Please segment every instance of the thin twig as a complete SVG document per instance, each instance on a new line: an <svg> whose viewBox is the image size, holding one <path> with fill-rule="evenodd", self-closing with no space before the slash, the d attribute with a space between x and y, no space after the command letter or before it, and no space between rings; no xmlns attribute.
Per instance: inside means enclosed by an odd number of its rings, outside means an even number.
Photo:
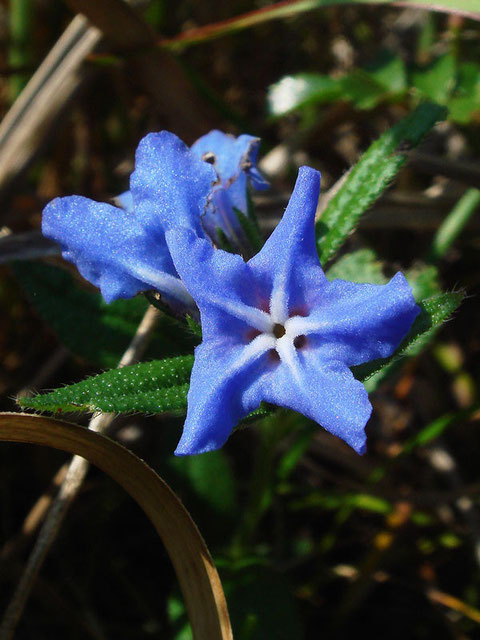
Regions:
<svg viewBox="0 0 480 640"><path fill-rule="evenodd" d="M0 640L10 640L13 636L36 577L51 546L57 534L70 505L77 494L89 469L89 464L87 460L79 456L74 456L69 464L58 494L52 504L39 534L24 571L6 611L0 630ZM140 358L147 345L158 318L158 311L153 307L149 307L130 344L119 362L119 367L130 365ZM89 424L88 428L102 434L111 424L116 415L104 413L94 415ZM57 477L64 472L62 467L57 473Z"/></svg>
<svg viewBox="0 0 480 640"><path fill-rule="evenodd" d="M47 238L39 231L31 231L19 233L10 233L6 230L0 237L0 264L8 263L14 260L29 260L51 256L60 254L60 248L58 244Z"/></svg>
<svg viewBox="0 0 480 640"><path fill-rule="evenodd" d="M444 176L470 186L477 187L480 183L480 167L478 163L469 161L459 160L453 160L444 156L440 157L428 153L416 151L412 151L408 153L409 162L417 171L431 175L439 175Z"/></svg>

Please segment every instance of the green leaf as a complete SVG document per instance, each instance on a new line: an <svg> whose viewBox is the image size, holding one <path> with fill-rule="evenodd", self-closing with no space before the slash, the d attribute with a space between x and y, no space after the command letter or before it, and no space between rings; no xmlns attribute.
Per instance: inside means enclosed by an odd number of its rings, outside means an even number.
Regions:
<svg viewBox="0 0 480 640"><path fill-rule="evenodd" d="M387 96L388 90L370 74L363 69L356 69L341 79L342 98L349 99L360 109L372 109Z"/></svg>
<svg viewBox="0 0 480 640"><path fill-rule="evenodd" d="M141 296L126 300L118 300L110 304L105 303L100 294L81 288L67 271L44 263L28 262L17 262L13 267L15 274L41 318L51 327L61 341L75 354L94 364L104 367L114 367L129 344L148 306L148 302ZM163 315L159 320L158 325L149 348L149 353L152 357L161 358L192 350L197 341L186 333L182 335L178 328L178 323Z"/></svg>
<svg viewBox="0 0 480 640"><path fill-rule="evenodd" d="M412 288L413 294L416 301L421 301L441 292L438 277L438 271L436 267L432 265L418 265L405 272L406 278Z"/></svg>
<svg viewBox="0 0 480 640"><path fill-rule="evenodd" d="M410 75L412 84L424 98L428 99L441 104L445 104L454 89L456 82L456 63L455 58L452 54L448 53L439 57L431 63L425 66L413 69Z"/></svg>
<svg viewBox="0 0 480 640"><path fill-rule="evenodd" d="M19 404L25 408L30 408L40 411L83 411L160 413L167 411L185 411L190 374L193 363L193 354L128 366L118 369L113 369L75 384L33 397L19 399Z"/></svg>
<svg viewBox="0 0 480 640"><path fill-rule="evenodd" d="M450 247L462 231L472 215L477 211L480 206L480 190L473 188L469 188L459 200L440 226L434 237L429 255L429 260L434 262L444 256Z"/></svg>
<svg viewBox="0 0 480 640"><path fill-rule="evenodd" d="M378 259L374 251L367 249L362 249L346 254L336 261L334 265L326 272L328 280L340 279L360 283L385 284L388 280L383 273L382 264Z"/></svg>
<svg viewBox="0 0 480 640"><path fill-rule="evenodd" d="M402 447L402 454L407 454L417 448L425 445L440 437L445 431L449 427L467 419L473 414L480 409L480 404L478 403L468 408L460 411L447 413L434 420L424 427L416 434L407 440Z"/></svg>
<svg viewBox="0 0 480 640"><path fill-rule="evenodd" d="M408 85L407 76L407 69L403 60L393 52L384 49L379 52L375 60L370 64L365 67L365 71L383 87L387 91L391 94L401 94L406 90Z"/></svg>
<svg viewBox="0 0 480 640"><path fill-rule="evenodd" d="M270 115L277 117L285 115L295 110L310 104L317 104L329 102L342 98L342 89L341 82L328 76L314 73L300 73L295 75L289 75L284 77L279 81L269 87L267 97L268 111Z"/></svg>
<svg viewBox="0 0 480 640"><path fill-rule="evenodd" d="M222 450L207 453L197 456L170 457L167 464L188 483L190 490L194 492L195 498L201 502L203 509L208 508L211 513L208 515L227 516L232 516L236 509L235 483L232 468Z"/></svg>
<svg viewBox="0 0 480 640"><path fill-rule="evenodd" d="M385 359L378 359L358 366L352 367L352 371L357 379L364 382L387 367L391 370L401 356L406 356L410 357L418 354L421 349L433 338L434 333L449 316L458 308L464 297L464 292L450 292L436 295L420 303L421 311L414 322L411 331L401 344L392 357ZM368 391L373 390L373 385L368 385ZM379 379L377 379L374 387L378 385Z"/></svg>
<svg viewBox="0 0 480 640"><path fill-rule="evenodd" d="M358 510L387 515L393 511L393 504L389 501L381 497L366 493L357 493L349 492L345 493L335 492L327 492L324 490L321 492L317 491L313 491L306 497L291 503L291 508L295 511L306 509L321 509L329 511L348 508L352 510ZM412 521L419 526L427 526L432 524L432 518L427 513L420 511L414 511L411 516Z"/></svg>
<svg viewBox="0 0 480 640"><path fill-rule="evenodd" d="M472 62L467 62L459 65L456 91L447 103L450 118L462 124L467 124L471 121L473 117L480 115L480 65Z"/></svg>
<svg viewBox="0 0 480 640"><path fill-rule="evenodd" d="M407 117L381 136L365 153L351 171L342 187L330 201L316 225L317 245L322 265L331 259L350 233L356 226L360 217L383 192L407 159L405 151L418 144L423 137L445 113L444 109L436 105L426 103L421 105Z"/></svg>
<svg viewBox="0 0 480 640"><path fill-rule="evenodd" d="M217 247L227 252L232 253L236 253L235 249L230 240L226 234L221 227L216 227L215 232L217 240L216 243Z"/></svg>
<svg viewBox="0 0 480 640"><path fill-rule="evenodd" d="M254 252L260 251L263 245L263 239L257 224L255 218L244 214L238 209L234 208L234 211L243 232Z"/></svg>

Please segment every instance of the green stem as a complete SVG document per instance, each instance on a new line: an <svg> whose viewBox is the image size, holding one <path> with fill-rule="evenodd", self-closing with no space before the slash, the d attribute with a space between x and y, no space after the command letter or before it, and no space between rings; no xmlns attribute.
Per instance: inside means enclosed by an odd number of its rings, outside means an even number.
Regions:
<svg viewBox="0 0 480 640"><path fill-rule="evenodd" d="M442 258L459 235L477 208L480 204L480 190L473 188L469 188L465 193L445 219L438 230L434 238L427 260L430 262L435 262Z"/></svg>
<svg viewBox="0 0 480 640"><path fill-rule="evenodd" d="M10 43L8 55L9 64L14 68L23 68L29 65L31 61L32 19L32 0L10 0L9 21ZM27 75L23 73L15 73L9 79L9 92L11 103L15 100L27 82Z"/></svg>

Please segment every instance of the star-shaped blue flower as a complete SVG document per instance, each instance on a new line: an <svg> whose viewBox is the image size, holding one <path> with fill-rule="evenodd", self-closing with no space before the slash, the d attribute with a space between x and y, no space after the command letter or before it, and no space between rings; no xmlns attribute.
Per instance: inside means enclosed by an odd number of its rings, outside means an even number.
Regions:
<svg viewBox="0 0 480 640"><path fill-rule="evenodd" d="M174 134L164 131L144 137L137 148L135 168L130 180L130 191L120 197L123 208L97 202L81 196L73 196L58 198L49 203L43 211L42 232L62 246L64 258L76 264L81 274L100 289L105 300L110 302L118 298L129 298L140 291L155 289L172 305L180 308L195 309L195 305L175 269L165 241L165 231L169 228L178 225L190 228L199 235L204 235L200 220L207 204L207 198L217 177L214 167L201 160Z"/></svg>
<svg viewBox="0 0 480 640"><path fill-rule="evenodd" d="M215 249L191 230L175 228L167 232L166 237L177 271L200 308L204 341L196 350L188 401L188 410L183 434L176 452L180 455L206 452L222 446L237 423L263 401L292 409L304 414L344 440L358 452L364 452L366 438L364 429L372 410L364 385L354 378L348 367L391 355L409 330L419 310L405 277L400 272L386 285L357 284L340 280L329 282L320 266L315 244L314 219L319 192L320 177L317 171L303 166L283 218L260 252L246 263L240 256Z"/></svg>

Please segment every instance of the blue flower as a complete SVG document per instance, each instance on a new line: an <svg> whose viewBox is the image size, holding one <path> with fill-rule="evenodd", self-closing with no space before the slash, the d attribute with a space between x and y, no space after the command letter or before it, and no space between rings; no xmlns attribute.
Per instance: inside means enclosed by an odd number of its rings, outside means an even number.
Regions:
<svg viewBox="0 0 480 640"><path fill-rule="evenodd" d="M213 130L196 141L191 148L192 152L198 157L214 166L217 174L217 180L209 197L208 204L202 222L207 233L213 240L217 242L217 231L219 227L238 249L245 244L242 228L238 220L235 209L248 216L247 192L249 183L255 188L261 190L268 188L269 184L263 179L256 166L256 161L260 139L246 134L241 135L237 138L217 130Z"/></svg>
<svg viewBox="0 0 480 640"><path fill-rule="evenodd" d="M173 133L163 131L147 135L140 143L136 153L135 170L131 177L130 188L115 199L118 207L79 196L59 197L47 205L43 213L42 232L62 245L62 257L76 265L83 276L100 289L105 300L109 302L119 298L129 298L141 291L155 289L175 308L195 312L196 306L177 273L170 256L165 240L165 231L173 226L188 227L201 237L216 238L215 225L221 227L229 237L232 223L236 229L231 236L233 240L239 236L239 226L233 207L246 212L247 193L247 178L259 188L266 186L255 166L259 140L245 134L236 139L218 131L213 131L197 141L191 150Z"/></svg>
<svg viewBox="0 0 480 640"><path fill-rule="evenodd" d="M165 231L173 226L183 226L200 235L204 235L201 220L213 182L218 178L213 167L193 154L181 140L169 132L147 134L137 148L135 170L130 179L130 191L119 197L124 209L78 196L57 198L47 205L43 213L42 232L62 245L63 257L76 265L83 276L100 289L105 300L110 302L118 298L130 298L140 291L155 289L173 306L193 310L195 305L175 269L165 241Z"/></svg>
<svg viewBox="0 0 480 640"><path fill-rule="evenodd" d="M221 447L238 421L265 401L301 412L344 440L358 452L364 452L366 438L363 430L372 412L365 387L353 377L349 367L391 355L409 330L419 310L404 276L400 272L386 285L358 284L340 280L329 282L320 266L315 244L314 219L319 191L320 177L318 171L305 167L300 170L295 188L283 218L260 252L246 263L240 256L213 249L212 245L188 229L170 229L165 236L177 270L200 309L204 341L197 347L188 398L188 410L183 434L176 452L180 455L206 452Z"/></svg>

